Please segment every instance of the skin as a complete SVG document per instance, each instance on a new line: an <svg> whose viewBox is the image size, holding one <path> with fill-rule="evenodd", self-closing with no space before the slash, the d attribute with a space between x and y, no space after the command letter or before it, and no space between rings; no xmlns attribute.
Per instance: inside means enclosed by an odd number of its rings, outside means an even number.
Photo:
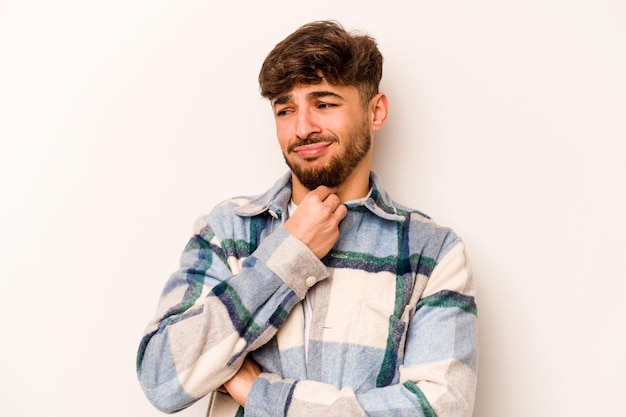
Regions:
<svg viewBox="0 0 626 417"><path fill-rule="evenodd" d="M324 80L321 84L298 86L272 101L278 141L286 161L290 167L295 166L305 170L315 170L329 165L334 158L344 161L352 141L363 140L363 132L369 132L371 137L386 124L388 112L388 100L384 94L380 93L373 97L365 108L355 87L330 85ZM299 208L284 224L285 229L305 244L320 259L328 253L339 237L339 224L348 212L343 202L365 197L369 191L369 176L373 152L371 146L366 154L337 186L329 187L322 185L310 191L292 172L293 191L292 198ZM246 399L261 369L253 360L246 358L238 372L224 385L224 389L241 405L245 407ZM321 139L318 143L308 143L307 139Z"/></svg>

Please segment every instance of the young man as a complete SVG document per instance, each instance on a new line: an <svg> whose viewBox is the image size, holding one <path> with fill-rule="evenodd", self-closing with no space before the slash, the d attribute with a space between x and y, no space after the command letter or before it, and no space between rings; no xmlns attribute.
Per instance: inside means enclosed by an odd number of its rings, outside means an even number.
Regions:
<svg viewBox="0 0 626 417"><path fill-rule="evenodd" d="M194 235L183 252L180 268L167 282L154 318L148 326L138 352L138 377L146 394L156 407L167 412L177 411L212 393L210 415L245 416L471 416L475 397L477 354L474 288L462 241L449 229L439 226L424 215L395 203L384 191L376 174L370 171L373 134L385 125L388 111L387 97L378 91L383 60L372 37L348 33L335 22L315 22L303 26L276 46L263 63L259 78L262 95L269 99L274 113L279 144L290 171L263 195L227 200L197 222Z"/></svg>

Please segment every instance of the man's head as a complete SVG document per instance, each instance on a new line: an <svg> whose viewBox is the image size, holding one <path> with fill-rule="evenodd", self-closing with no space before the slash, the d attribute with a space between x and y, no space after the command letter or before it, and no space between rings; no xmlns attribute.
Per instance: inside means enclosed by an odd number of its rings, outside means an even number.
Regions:
<svg viewBox="0 0 626 417"><path fill-rule="evenodd" d="M286 162L293 174L295 200L301 191L312 190L322 185L338 188L343 196L358 198L367 193L372 152L371 148L373 133L381 128L386 120L388 106L386 96L377 90L382 74L382 57L373 39L367 36L349 34L338 23L322 21L304 25L277 45L270 53L263 64L259 77L262 95L271 101L275 119L278 139ZM351 191L342 193L342 189Z"/></svg>
<svg viewBox="0 0 626 417"><path fill-rule="evenodd" d="M324 78L329 84L355 87L359 90L363 104L366 105L378 92L379 84L382 76L383 58L374 39L369 36L349 33L338 23L331 21L318 21L304 25L275 46L263 63L259 76L261 95L271 100L299 85L319 84Z"/></svg>

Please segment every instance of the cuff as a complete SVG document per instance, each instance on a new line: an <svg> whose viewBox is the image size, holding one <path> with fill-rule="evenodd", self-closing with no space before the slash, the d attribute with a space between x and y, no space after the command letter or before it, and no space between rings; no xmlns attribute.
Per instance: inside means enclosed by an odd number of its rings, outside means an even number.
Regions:
<svg viewBox="0 0 626 417"><path fill-rule="evenodd" d="M282 227L273 232L272 235L263 241L263 245L259 247L255 253L255 257L264 262L268 268L282 279L297 295L300 299L304 298L309 288L330 275L328 268L324 265L306 245Z"/></svg>
<svg viewBox="0 0 626 417"><path fill-rule="evenodd" d="M278 375L269 373L262 373L256 379L247 397L246 402L245 413L246 417L277 416L285 416L289 407L296 381L288 379L281 379Z"/></svg>

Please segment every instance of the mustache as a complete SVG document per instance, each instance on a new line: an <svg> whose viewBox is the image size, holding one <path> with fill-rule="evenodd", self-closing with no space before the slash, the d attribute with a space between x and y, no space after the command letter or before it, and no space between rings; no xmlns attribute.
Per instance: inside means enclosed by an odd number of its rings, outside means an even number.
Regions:
<svg viewBox="0 0 626 417"><path fill-rule="evenodd" d="M288 148L288 152L293 152L295 148L302 146L310 145L322 142L331 143L335 143L339 140L334 136L319 136L300 140L292 144Z"/></svg>

